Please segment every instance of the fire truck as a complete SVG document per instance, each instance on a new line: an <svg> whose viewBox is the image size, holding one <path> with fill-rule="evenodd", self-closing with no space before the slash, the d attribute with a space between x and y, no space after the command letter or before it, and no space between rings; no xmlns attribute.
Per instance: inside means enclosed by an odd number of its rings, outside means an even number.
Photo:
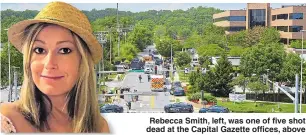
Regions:
<svg viewBox="0 0 306 135"><path fill-rule="evenodd" d="M164 84L164 80L165 80L163 75L151 75L151 91L154 92L160 92L165 91Z"/></svg>

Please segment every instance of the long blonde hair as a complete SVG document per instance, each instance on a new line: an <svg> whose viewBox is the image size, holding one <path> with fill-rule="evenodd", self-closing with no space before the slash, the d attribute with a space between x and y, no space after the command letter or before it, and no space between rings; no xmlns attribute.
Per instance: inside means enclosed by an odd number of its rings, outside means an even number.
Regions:
<svg viewBox="0 0 306 135"><path fill-rule="evenodd" d="M77 133L88 132L101 132L101 118L98 106L98 102L96 94L96 78L94 68L94 63L91 55L89 49L86 44L79 36L72 32L71 32L76 42L76 45L81 55L81 59L79 67L79 76L77 81L75 85L72 89L68 94L67 102L68 104L67 106L69 117L72 123L73 132ZM20 97L19 108L22 113L29 122L40 131L46 131L49 127L47 119L50 113L52 108L52 104L48 96L41 92L35 85L31 74L30 65L33 49L33 44L35 39L40 31L45 27L49 25L53 25L55 24L42 23L38 23L28 27L25 31L24 35L23 44L23 51L24 57L23 61L24 79Z"/></svg>

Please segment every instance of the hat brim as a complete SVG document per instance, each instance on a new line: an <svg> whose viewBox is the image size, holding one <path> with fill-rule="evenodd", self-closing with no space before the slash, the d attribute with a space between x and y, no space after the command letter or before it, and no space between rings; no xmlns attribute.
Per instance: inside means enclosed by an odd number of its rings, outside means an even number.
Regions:
<svg viewBox="0 0 306 135"><path fill-rule="evenodd" d="M95 64L96 64L101 60L103 51L102 52L102 47L95 37L94 37L93 33L92 33L87 30L65 22L57 21L59 20L41 19L28 19L30 20L25 20L17 23L11 26L8 30L8 38L10 42L14 45L16 49L22 53L23 53L22 48L22 40L24 35L24 31L26 27L30 26L32 24L43 22L47 23L54 24L64 27L72 31L82 38L86 43L89 49L92 56L92 58Z"/></svg>

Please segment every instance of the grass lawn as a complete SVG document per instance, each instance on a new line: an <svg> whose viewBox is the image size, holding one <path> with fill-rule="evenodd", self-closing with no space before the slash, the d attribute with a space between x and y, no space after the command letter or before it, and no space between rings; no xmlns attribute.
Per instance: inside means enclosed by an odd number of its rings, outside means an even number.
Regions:
<svg viewBox="0 0 306 135"><path fill-rule="evenodd" d="M234 105L234 102L222 102L222 100L218 100L217 106L218 105L223 106L229 108L230 111L237 113L272 113L272 109L276 110L275 111L275 112L282 113L294 113L294 104L284 104L280 103L280 111L278 108L278 104L276 103L261 102L257 102L257 107L256 107L254 102L250 102L244 101L246 102L237 103L237 101ZM305 113L306 113L306 105L303 105L302 108L302 112Z"/></svg>

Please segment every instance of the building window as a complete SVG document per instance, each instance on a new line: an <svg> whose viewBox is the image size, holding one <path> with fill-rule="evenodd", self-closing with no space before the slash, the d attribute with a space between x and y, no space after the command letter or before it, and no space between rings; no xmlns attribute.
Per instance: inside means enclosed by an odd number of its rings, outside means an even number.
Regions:
<svg viewBox="0 0 306 135"><path fill-rule="evenodd" d="M246 17L244 16L229 16L229 21L246 21Z"/></svg>
<svg viewBox="0 0 306 135"><path fill-rule="evenodd" d="M285 44L287 44L287 39L285 38L281 38L279 42Z"/></svg>
<svg viewBox="0 0 306 135"><path fill-rule="evenodd" d="M278 26L276 27L278 31L288 32L288 26Z"/></svg>
<svg viewBox="0 0 306 135"><path fill-rule="evenodd" d="M303 30L303 26L289 26L289 32L301 32L299 31Z"/></svg>
<svg viewBox="0 0 306 135"><path fill-rule="evenodd" d="M298 20L303 19L303 13L290 13L290 16L289 16L291 20Z"/></svg>
<svg viewBox="0 0 306 135"><path fill-rule="evenodd" d="M253 28L255 26L265 26L266 22L266 10L264 9L251 9L253 10L249 10L249 14L250 20L249 25L250 23L250 28Z"/></svg>
<svg viewBox="0 0 306 135"><path fill-rule="evenodd" d="M278 14L277 16L277 20L287 20L288 18L288 14Z"/></svg>
<svg viewBox="0 0 306 135"><path fill-rule="evenodd" d="M222 17L214 19L214 22L227 21L246 21L246 17L244 16L230 16L226 17Z"/></svg>
<svg viewBox="0 0 306 135"><path fill-rule="evenodd" d="M275 21L276 19L276 15L272 15L272 21Z"/></svg>
<svg viewBox="0 0 306 135"><path fill-rule="evenodd" d="M228 30L229 31L235 32L236 31L241 31L246 29L246 27L229 27Z"/></svg>
<svg viewBox="0 0 306 135"><path fill-rule="evenodd" d="M215 22L225 21L229 19L226 19L229 17L221 17L219 18L215 18L214 21Z"/></svg>

